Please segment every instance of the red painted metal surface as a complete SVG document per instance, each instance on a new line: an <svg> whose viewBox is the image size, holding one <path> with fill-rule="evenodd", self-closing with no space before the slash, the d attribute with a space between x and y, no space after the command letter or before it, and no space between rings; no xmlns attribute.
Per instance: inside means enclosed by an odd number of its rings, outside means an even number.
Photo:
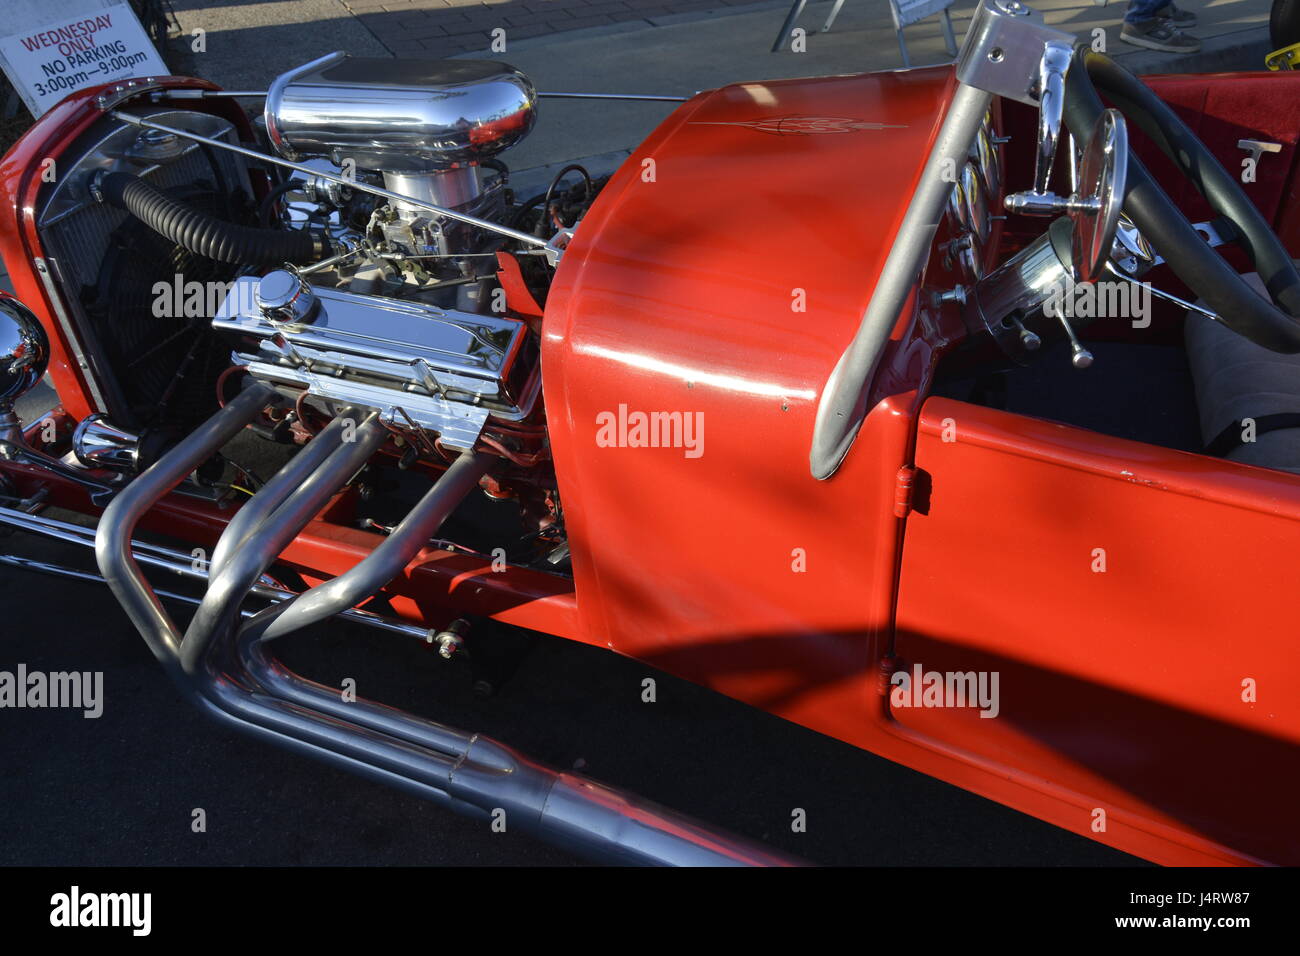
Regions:
<svg viewBox="0 0 1300 956"><path fill-rule="evenodd" d="M910 441L909 415L917 394L901 387L868 418L849 461L832 482L811 479L808 458L817 395L862 315L953 90L950 69L738 85L699 96L678 111L640 146L607 186L567 252L548 300L543 331L543 378L557 472L570 538L583 639L632 655L822 731L853 740L866 722L863 682L889 629L899 520L893 516L894 483ZM659 412L693 416L703 427L703 446L697 458L681 447L609 447L601 439L601 417ZM920 351L901 350L890 363L916 390L927 367L928 345L916 338ZM847 131L790 133L797 117L836 117Z"/></svg>
<svg viewBox="0 0 1300 956"><path fill-rule="evenodd" d="M929 476L929 502L908 521L898 609L897 652L905 669L918 662L928 671L1000 671L1001 713L983 720L972 709L893 709L907 727L1077 795L1072 829L1090 833L1093 810L1184 830L1188 839L1224 844L1245 860L1300 864L1300 829L1293 818L1300 773L1300 657L1295 644L1295 556L1300 550L1300 476L1165 449L936 397L923 406L915 463Z"/></svg>

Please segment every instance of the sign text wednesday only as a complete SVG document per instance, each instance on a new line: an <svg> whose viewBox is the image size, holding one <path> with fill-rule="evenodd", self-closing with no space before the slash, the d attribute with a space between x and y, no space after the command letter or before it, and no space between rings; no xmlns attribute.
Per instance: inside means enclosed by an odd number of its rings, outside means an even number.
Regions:
<svg viewBox="0 0 1300 956"><path fill-rule="evenodd" d="M165 75L168 71L133 12L124 2L106 6L93 3L79 14L40 24L0 39L0 54L7 72L33 114L38 116L71 92L85 87L143 75Z"/></svg>

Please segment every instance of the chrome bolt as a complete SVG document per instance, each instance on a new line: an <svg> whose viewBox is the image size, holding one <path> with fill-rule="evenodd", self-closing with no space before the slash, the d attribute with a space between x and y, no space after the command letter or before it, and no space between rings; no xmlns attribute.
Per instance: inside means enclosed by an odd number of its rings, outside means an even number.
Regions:
<svg viewBox="0 0 1300 956"><path fill-rule="evenodd" d="M454 621L445 629L433 635L432 640L438 647L438 653L444 660L450 660L464 652L464 636L468 631L470 626L468 621L462 618Z"/></svg>

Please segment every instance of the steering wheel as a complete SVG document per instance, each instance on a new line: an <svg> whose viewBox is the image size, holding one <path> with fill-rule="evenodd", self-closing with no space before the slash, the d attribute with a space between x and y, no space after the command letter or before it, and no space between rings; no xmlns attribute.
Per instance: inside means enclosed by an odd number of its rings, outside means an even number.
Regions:
<svg viewBox="0 0 1300 956"><path fill-rule="evenodd" d="M1177 276L1202 299L1229 329L1274 352L1300 353L1300 277L1289 253L1237 182L1171 108L1133 74L1108 57L1080 45L1068 73L1064 103L1064 120L1080 142L1084 142L1104 109L1099 92L1139 128L1178 166L1219 216L1229 221L1236 230L1235 241L1246 251L1273 301L1264 299L1205 241L1135 155L1129 157L1123 210L1161 254Z"/></svg>

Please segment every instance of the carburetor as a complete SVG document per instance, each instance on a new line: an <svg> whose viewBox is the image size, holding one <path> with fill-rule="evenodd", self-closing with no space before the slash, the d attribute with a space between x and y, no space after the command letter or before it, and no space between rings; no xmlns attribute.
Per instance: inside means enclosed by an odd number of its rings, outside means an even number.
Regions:
<svg viewBox="0 0 1300 956"><path fill-rule="evenodd" d="M504 215L505 199L502 176L483 184L480 165L524 139L536 121L537 94L525 75L497 61L352 58L338 51L277 77L267 94L264 117L268 136L275 149L288 159L326 158L350 173L380 173L386 190L495 222ZM370 224L382 251L410 257L448 257L470 253L479 236L473 228L413 205L393 201L375 210Z"/></svg>

